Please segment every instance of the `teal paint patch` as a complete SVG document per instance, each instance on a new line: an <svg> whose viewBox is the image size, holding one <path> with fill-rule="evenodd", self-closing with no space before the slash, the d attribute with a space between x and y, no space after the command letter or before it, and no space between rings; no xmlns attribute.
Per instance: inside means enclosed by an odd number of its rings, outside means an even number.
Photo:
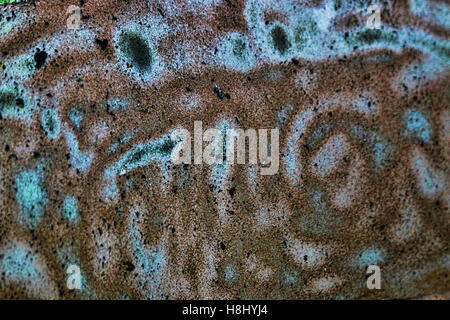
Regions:
<svg viewBox="0 0 450 320"><path fill-rule="evenodd" d="M89 168L92 162L93 158L92 154L86 153L80 151L78 141L75 135L69 131L65 131L66 140L67 144L70 150L70 162L73 167L78 170L82 172L86 172Z"/></svg>
<svg viewBox="0 0 450 320"><path fill-rule="evenodd" d="M236 281L236 270L235 266L230 264L231 265L227 265L224 272L224 277L225 281L229 282L233 282Z"/></svg>
<svg viewBox="0 0 450 320"><path fill-rule="evenodd" d="M388 164L392 157L393 146L382 136L378 133L370 130L363 126L359 125L354 125L352 129L352 135L364 144L368 150L372 154L373 160L377 169L384 169Z"/></svg>
<svg viewBox="0 0 450 320"><path fill-rule="evenodd" d="M386 254L384 249L372 248L368 248L363 251L359 256L358 262L359 266L364 267L366 267L370 265L375 265L380 263L384 261Z"/></svg>
<svg viewBox="0 0 450 320"><path fill-rule="evenodd" d="M111 179L103 188L102 190L102 194L103 198L107 201L111 201L116 200L118 199L119 191L118 187L116 183L115 179Z"/></svg>
<svg viewBox="0 0 450 320"><path fill-rule="evenodd" d="M177 142L172 140L169 134L158 139L152 140L146 143L136 145L135 147L127 152L113 165L105 169L104 174L104 179L106 183L105 187L103 189L103 196L107 201L117 199L118 193L118 188L116 182L117 176L125 174L139 167L142 167L152 162L156 162L163 171L163 178L168 181L169 177L169 169L172 165L171 156L173 148L175 147Z"/></svg>
<svg viewBox="0 0 450 320"><path fill-rule="evenodd" d="M119 98L115 98L110 100L106 103L106 107L108 111L113 112L121 111L125 111L128 109L127 107L129 103Z"/></svg>
<svg viewBox="0 0 450 320"><path fill-rule="evenodd" d="M0 36L2 37L6 37L11 32L16 29L20 27L21 23L24 23L23 18L13 14L12 10L11 9L9 13L6 9L0 17ZM5 4L4 0L0 0L0 5Z"/></svg>
<svg viewBox="0 0 450 320"><path fill-rule="evenodd" d="M294 24L293 31L293 42L296 50L300 51L309 44L310 39L314 38L314 34L318 32L317 23L309 16L303 16L298 18Z"/></svg>
<svg viewBox="0 0 450 320"><path fill-rule="evenodd" d="M4 63L9 76L13 79L22 83L33 76L36 71L36 62L34 58L35 54L41 49L40 46L34 46L33 48L26 52L17 56L15 56L5 60ZM13 20L18 21L25 23L24 19L19 16ZM16 27L19 28L20 24Z"/></svg>
<svg viewBox="0 0 450 320"><path fill-rule="evenodd" d="M170 30L169 27L158 17L148 16L143 17L136 21L129 22L114 31L113 40L117 49L117 57L123 70L135 79L148 83L153 83L159 80L166 72L167 67L158 51L159 42L162 38L166 37Z"/></svg>
<svg viewBox="0 0 450 320"><path fill-rule="evenodd" d="M61 123L59 115L57 110L55 109L46 109L42 112L41 123L41 124L46 134L50 139L54 139L58 138L60 133L61 127Z"/></svg>
<svg viewBox="0 0 450 320"><path fill-rule="evenodd" d="M299 277L298 273L296 270L292 270L288 269L283 272L283 274L282 278L284 283L291 286L296 284Z"/></svg>
<svg viewBox="0 0 450 320"><path fill-rule="evenodd" d="M419 152L415 152L413 156L412 163L413 168L415 169L420 188L424 195L429 198L435 198L445 190L445 177L444 173L437 169L433 168L423 154Z"/></svg>
<svg viewBox="0 0 450 320"><path fill-rule="evenodd" d="M117 142L113 143L109 148L109 152L113 153L116 152L120 145L122 145L126 143L133 138L134 134L134 133L130 131L126 131L121 138L118 139Z"/></svg>
<svg viewBox="0 0 450 320"><path fill-rule="evenodd" d="M162 290L161 285L167 265L167 258L165 248L159 248L156 246L152 246L146 245L142 239L142 236L138 226L139 223L130 217L130 235L133 242L133 253L136 260L136 265L138 270L140 286L144 289L148 299L156 299L163 300L167 298L167 295Z"/></svg>
<svg viewBox="0 0 450 320"><path fill-rule="evenodd" d="M433 22L437 22L447 28L450 28L450 6L443 2L432 1L420 0L410 0L411 11L415 14Z"/></svg>
<svg viewBox="0 0 450 320"><path fill-rule="evenodd" d="M43 208L48 201L46 198L46 192L43 185L43 174L40 168L33 170L26 170L17 175L15 179L16 188L17 188L16 198L19 204L20 209L19 220L22 224L24 224L30 228L33 229L39 224L44 214Z"/></svg>
<svg viewBox="0 0 450 320"><path fill-rule="evenodd" d="M222 163L214 163L212 169L210 178L213 182L216 187L221 186L225 181L231 169L226 156L227 151L227 130L231 130L234 129L230 121L226 120L222 120L216 128L221 133L221 137L215 137L223 139L221 140L223 141L217 142L216 147L218 148L222 147Z"/></svg>
<svg viewBox="0 0 450 320"><path fill-rule="evenodd" d="M110 177L128 172L136 168L146 165L152 161L156 161L162 164L167 164L170 162L172 149L176 146L175 142L170 139L170 136L165 136L160 139L143 144L139 144L123 156L114 166L107 169L105 174Z"/></svg>
<svg viewBox="0 0 450 320"><path fill-rule="evenodd" d="M139 34L126 31L120 35L119 40L119 48L121 52L125 55L127 60L131 65L136 67L139 72L144 73L148 71L151 71L151 67L153 62L153 53L149 46L149 45L145 38L141 37Z"/></svg>
<svg viewBox="0 0 450 320"><path fill-rule="evenodd" d="M312 170L320 176L324 177L334 170L340 163L343 159L347 153L350 147L344 135L338 135L330 138L325 144L318 152L312 160Z"/></svg>
<svg viewBox="0 0 450 320"><path fill-rule="evenodd" d="M73 221L77 219L78 215L78 202L74 197L70 196L66 196L63 203L63 214L69 221Z"/></svg>
<svg viewBox="0 0 450 320"><path fill-rule="evenodd" d="M77 109L72 107L69 117L72 122L76 127L78 129L80 129L81 125L81 121L82 122L84 117L82 113Z"/></svg>
<svg viewBox="0 0 450 320"><path fill-rule="evenodd" d="M379 43L393 45L398 45L399 41L397 36L397 32L392 32L379 29L362 29L362 30L354 32L350 37L345 40L349 46L364 46L373 45Z"/></svg>
<svg viewBox="0 0 450 320"><path fill-rule="evenodd" d="M272 46L273 54L279 54L283 56L287 53L289 49L292 45L292 41L286 27L279 23L277 23L270 29L268 37L268 43Z"/></svg>
<svg viewBox="0 0 450 320"><path fill-rule="evenodd" d="M384 164L390 153L387 144L383 142L378 142L373 145L373 154L376 166L380 167Z"/></svg>
<svg viewBox="0 0 450 320"><path fill-rule="evenodd" d="M288 61L293 58L311 60L315 61L352 54L356 52L383 49L387 49L399 52L405 47L410 47L431 55L442 61L448 60L449 53L448 42L416 28L395 28L385 25L376 30L368 29L365 24L349 30L336 30L333 26L337 18L351 14L365 16L371 2L364 2L354 1L344 4L333 1L326 1L317 7L313 7L293 1L287 0L282 2L271 0L264 1L248 0L244 13L255 44L261 51L256 55L263 60L273 62ZM266 13L272 11L275 6L277 12L282 13L285 18L283 22L277 21L268 21ZM434 12L439 12L446 18L446 6Z"/></svg>
<svg viewBox="0 0 450 320"><path fill-rule="evenodd" d="M253 68L256 60L254 55L251 51L249 45L249 41L247 36L239 33L234 32L226 36L221 40L219 45L217 55L218 63L223 65L228 68L240 71L245 72Z"/></svg>
<svg viewBox="0 0 450 320"><path fill-rule="evenodd" d="M35 262L35 256L23 248L21 247L15 247L10 249L4 254L2 262L2 266L5 273L5 276L14 281L28 280L33 281L37 280L40 272L38 267Z"/></svg>
<svg viewBox="0 0 450 320"><path fill-rule="evenodd" d="M292 131L289 137L287 144L287 152L284 153L283 157L285 169L291 182L298 184L301 176L298 163L300 158L299 151L299 143L302 137L306 132L309 120L314 117L313 116L312 112L308 110L301 113L295 119L292 127Z"/></svg>
<svg viewBox="0 0 450 320"><path fill-rule="evenodd" d="M286 123L288 122L290 115L294 108L294 106L290 104L286 104L282 109L277 115L277 128L279 128L279 129L285 126Z"/></svg>
<svg viewBox="0 0 450 320"><path fill-rule="evenodd" d="M408 109L405 114L405 119L407 131L406 134L409 136L418 138L427 143L431 142L432 131L432 127L428 118L424 111L419 110L415 109Z"/></svg>
<svg viewBox="0 0 450 320"><path fill-rule="evenodd" d="M34 102L24 89L19 85L15 88L11 83L7 83L4 85L0 86L0 112L1 118L5 118L17 120L25 120L30 122L33 114L36 108Z"/></svg>

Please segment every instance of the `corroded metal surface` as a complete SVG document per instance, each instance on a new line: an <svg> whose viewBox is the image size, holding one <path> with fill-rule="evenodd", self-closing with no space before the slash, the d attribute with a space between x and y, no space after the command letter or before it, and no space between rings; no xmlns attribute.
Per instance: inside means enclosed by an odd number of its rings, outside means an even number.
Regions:
<svg viewBox="0 0 450 320"><path fill-rule="evenodd" d="M76 1L36 1L2 5L0 13L0 298L130 298L169 299L204 298L227 299L379 298L442 297L448 292L449 240L448 208L449 204L449 6L443 1L384 1L381 6L381 28L369 28L366 22L371 13L367 1L219 1ZM278 173L262 176L257 165L175 165L169 160L173 145L168 137L174 128L185 128L193 133L194 121L202 121L204 128L279 129L280 148ZM380 266L382 289L369 290L366 285L368 265ZM68 266L80 266L82 290L67 289Z"/></svg>

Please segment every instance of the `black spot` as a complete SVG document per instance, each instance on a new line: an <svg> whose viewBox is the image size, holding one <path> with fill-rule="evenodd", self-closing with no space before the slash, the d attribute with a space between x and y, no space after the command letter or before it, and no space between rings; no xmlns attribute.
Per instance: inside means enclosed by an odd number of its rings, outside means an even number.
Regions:
<svg viewBox="0 0 450 320"><path fill-rule="evenodd" d="M273 40L275 49L281 53L282 54L284 54L291 45L285 32L280 26L277 26L273 28L271 32L271 36Z"/></svg>
<svg viewBox="0 0 450 320"><path fill-rule="evenodd" d="M17 98L16 101L16 105L20 108L24 108L25 104L24 106L24 102L22 98Z"/></svg>
<svg viewBox="0 0 450 320"><path fill-rule="evenodd" d="M95 42L99 45L102 50L106 50L106 49L108 46L108 39L102 39L104 40L96 39Z"/></svg>
<svg viewBox="0 0 450 320"><path fill-rule="evenodd" d="M140 72L144 72L150 70L153 60L150 48L147 42L144 38L137 34L130 32L125 32L120 36L119 43L119 47L122 52L126 55L133 65L137 67Z"/></svg>
<svg viewBox="0 0 450 320"><path fill-rule="evenodd" d="M47 54L45 51L41 51L37 50L39 51L35 53L34 58L34 59L36 63L35 65L36 69L40 69L45 62L47 58L48 55Z"/></svg>
<svg viewBox="0 0 450 320"><path fill-rule="evenodd" d="M130 272L134 271L135 267L133 263L129 261L124 261L123 263L127 271Z"/></svg>
<svg viewBox="0 0 450 320"><path fill-rule="evenodd" d="M158 7L157 10L164 19L165 15L161 8Z"/></svg>
<svg viewBox="0 0 450 320"><path fill-rule="evenodd" d="M220 246L223 251L224 249L225 251L226 247L223 242L220 242Z"/></svg>

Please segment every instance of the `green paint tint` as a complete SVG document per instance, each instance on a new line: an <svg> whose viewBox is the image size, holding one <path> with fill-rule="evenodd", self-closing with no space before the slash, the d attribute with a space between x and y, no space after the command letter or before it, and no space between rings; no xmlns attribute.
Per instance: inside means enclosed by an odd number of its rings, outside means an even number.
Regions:
<svg viewBox="0 0 450 320"><path fill-rule="evenodd" d="M6 4L13 3L24 2L27 0L0 0L0 4Z"/></svg>

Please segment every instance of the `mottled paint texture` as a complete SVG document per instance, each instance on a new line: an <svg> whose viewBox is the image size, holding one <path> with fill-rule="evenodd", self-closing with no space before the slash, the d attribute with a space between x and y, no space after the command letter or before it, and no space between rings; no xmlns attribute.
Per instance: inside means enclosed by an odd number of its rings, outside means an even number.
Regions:
<svg viewBox="0 0 450 320"><path fill-rule="evenodd" d="M449 204L450 6L443 0L380 1L380 29L368 29L370 1L321 0L317 1L276 0L140 1L40 1L7 3L0 2L0 298L117 299L322 299L412 298L449 293ZM274 175L262 176L260 164L213 164L174 164L170 157L177 143L170 138L175 129L188 129L193 139L194 121L202 121L203 129L279 129L279 170ZM368 265L378 265L382 273L381 290L369 290L366 285ZM73 264L80 266L82 290L67 290L67 268ZM78 28L68 28L76 17L66 11L74 3L82 10Z"/></svg>

